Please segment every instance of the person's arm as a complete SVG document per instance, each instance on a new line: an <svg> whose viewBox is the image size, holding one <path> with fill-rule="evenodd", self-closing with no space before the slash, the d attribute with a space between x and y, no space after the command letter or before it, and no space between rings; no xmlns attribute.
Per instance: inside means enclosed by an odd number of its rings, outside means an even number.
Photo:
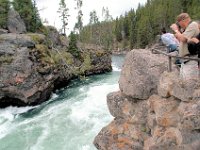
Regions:
<svg viewBox="0 0 200 150"><path fill-rule="evenodd" d="M196 43L200 42L199 41L197 37L197 33L199 33L198 23L197 25L195 22L191 22L193 23L190 23L183 34L187 39L188 44L190 41Z"/></svg>
<svg viewBox="0 0 200 150"><path fill-rule="evenodd" d="M174 31L174 35L179 41L183 42L187 42L187 38L180 32L178 26L175 24L173 24L169 27Z"/></svg>
<svg viewBox="0 0 200 150"><path fill-rule="evenodd" d="M188 39L188 43L193 42L191 43L196 43L196 44L200 42L200 40L196 38L190 38L192 39Z"/></svg>

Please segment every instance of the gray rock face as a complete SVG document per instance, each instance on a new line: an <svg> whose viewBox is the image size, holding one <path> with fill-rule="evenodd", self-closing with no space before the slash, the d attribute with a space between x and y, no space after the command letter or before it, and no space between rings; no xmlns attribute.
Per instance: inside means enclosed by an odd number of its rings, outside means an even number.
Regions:
<svg viewBox="0 0 200 150"><path fill-rule="evenodd" d="M17 47L24 47L33 48L35 47L35 43L34 42L31 38L31 37L25 34L18 34L14 33L11 33L7 34L2 34L0 35L0 39L4 42L5 42L15 45Z"/></svg>
<svg viewBox="0 0 200 150"><path fill-rule="evenodd" d="M4 107L12 105L20 106L33 105L39 104L48 99L55 88L59 88L67 85L70 79L77 77L77 67L81 66L75 66L76 63L71 55L67 53L65 48L59 49L54 48L52 49L48 48L48 46L44 44L48 40L44 35L38 34L22 34L10 33L8 34L1 34L0 37L0 107ZM104 52L101 57L95 56L91 57L91 62L98 60L98 64L94 65L92 69L88 68L86 74L92 74L105 72L111 70L111 59L109 54ZM70 64L66 64L69 58L71 60ZM52 56L52 55L56 55L56 58ZM65 57L62 55L68 55ZM94 55L94 53L91 54Z"/></svg>
<svg viewBox="0 0 200 150"><path fill-rule="evenodd" d="M98 150L104 150L166 150L196 150L200 149L200 103L199 99L200 91L200 78L183 78L180 72L163 72L165 69L165 65L161 65L160 62L165 62L159 58L157 54L153 56L144 50L136 51L138 52L133 51L128 54L127 55L122 71L120 79L120 91L108 94L107 99L107 103L111 114L115 117L112 122L101 130L94 140L94 144Z"/></svg>
<svg viewBox="0 0 200 150"><path fill-rule="evenodd" d="M111 113L115 118L109 125L102 129L94 141L94 144L98 149L103 150L131 150L135 149L142 150L143 148L143 141L149 137L149 129L146 125L147 116L149 107L147 104L147 101L143 101L141 100L137 102L137 100L134 101L134 100L125 96L120 92L116 92L114 93L110 93L108 96L108 106Z"/></svg>
<svg viewBox="0 0 200 150"><path fill-rule="evenodd" d="M61 45L61 39L58 37L60 37L58 32L55 27L49 26L47 26L47 30L48 34L47 36L49 43L50 48L52 46Z"/></svg>
<svg viewBox="0 0 200 150"><path fill-rule="evenodd" d="M167 65L168 63L166 57L160 56L162 55L158 55L155 57L149 50L145 50L139 49L138 50L134 50L128 53L124 62L121 74L119 81L119 85L121 92L125 94L134 98L141 99L146 99L150 96L155 93L157 93L157 86L159 79L158 77L166 70L167 70Z"/></svg>
<svg viewBox="0 0 200 150"><path fill-rule="evenodd" d="M161 75L160 80L158 86L158 92L160 96L166 97L173 96L181 100L182 101L188 102L194 100L199 100L200 98L200 82L198 78L183 78L176 73L168 73L166 72Z"/></svg>
<svg viewBox="0 0 200 150"><path fill-rule="evenodd" d="M19 12L15 12L17 11L11 9L8 14L8 19L7 23L8 31L11 33L25 33L26 31L26 27L23 21L18 13Z"/></svg>
<svg viewBox="0 0 200 150"><path fill-rule="evenodd" d="M37 66L38 66L37 62L33 62L30 58L30 54L31 50L29 46L34 47L34 43L29 37L24 35L10 34L6 35L2 34L0 37L2 41L0 48L0 62L1 60L0 69L0 99L1 107L8 105L32 105L40 103L45 100L49 97L53 88L53 83L55 79L51 73L43 76L37 71ZM19 39L17 42L15 39L16 35Z"/></svg>

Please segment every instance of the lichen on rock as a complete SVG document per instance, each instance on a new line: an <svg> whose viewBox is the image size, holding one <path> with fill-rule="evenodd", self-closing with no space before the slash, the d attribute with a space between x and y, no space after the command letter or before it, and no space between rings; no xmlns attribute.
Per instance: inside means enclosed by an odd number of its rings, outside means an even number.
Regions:
<svg viewBox="0 0 200 150"><path fill-rule="evenodd" d="M153 150L174 149L179 150L200 149L200 119L199 115L200 111L199 93L200 89L200 78L183 78L178 70L174 70L173 72L168 72L166 64L169 64L164 56L157 54L153 54L148 50L134 50L128 53L124 64L122 70L119 82L120 87L120 91L110 93L107 97L107 103L111 114L115 117L112 122L101 130L94 140L94 144L98 150L104 150ZM173 69L177 69L174 66Z"/></svg>

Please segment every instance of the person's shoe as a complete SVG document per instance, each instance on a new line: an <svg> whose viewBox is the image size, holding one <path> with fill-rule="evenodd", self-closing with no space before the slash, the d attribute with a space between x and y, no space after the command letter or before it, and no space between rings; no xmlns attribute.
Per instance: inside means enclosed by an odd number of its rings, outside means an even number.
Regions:
<svg viewBox="0 0 200 150"><path fill-rule="evenodd" d="M178 66L179 67L181 67L181 63L183 63L178 59L177 59L174 64Z"/></svg>

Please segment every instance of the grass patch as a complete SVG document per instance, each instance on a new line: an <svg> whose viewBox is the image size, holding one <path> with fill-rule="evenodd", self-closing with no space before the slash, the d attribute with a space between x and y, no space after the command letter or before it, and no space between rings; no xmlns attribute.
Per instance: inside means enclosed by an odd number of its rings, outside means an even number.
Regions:
<svg viewBox="0 0 200 150"><path fill-rule="evenodd" d="M13 57L8 55L3 55L5 56L0 56L0 64L6 63L9 64L13 61Z"/></svg>
<svg viewBox="0 0 200 150"><path fill-rule="evenodd" d="M88 53L83 53L83 64L81 65L80 72L82 74L86 73L84 72L92 68L90 54Z"/></svg>
<svg viewBox="0 0 200 150"><path fill-rule="evenodd" d="M44 43L45 39L45 36L41 34L38 34L30 33L26 35L30 36L28 37L32 37L31 38L35 43L36 44L40 44Z"/></svg>
<svg viewBox="0 0 200 150"><path fill-rule="evenodd" d="M73 64L74 63L73 58L73 56L69 53L63 50L58 50L58 51L50 49L45 45L41 44L37 44L36 47L37 51L39 52L39 56L42 62L51 64L56 65L63 65L61 64L65 63L69 65Z"/></svg>

